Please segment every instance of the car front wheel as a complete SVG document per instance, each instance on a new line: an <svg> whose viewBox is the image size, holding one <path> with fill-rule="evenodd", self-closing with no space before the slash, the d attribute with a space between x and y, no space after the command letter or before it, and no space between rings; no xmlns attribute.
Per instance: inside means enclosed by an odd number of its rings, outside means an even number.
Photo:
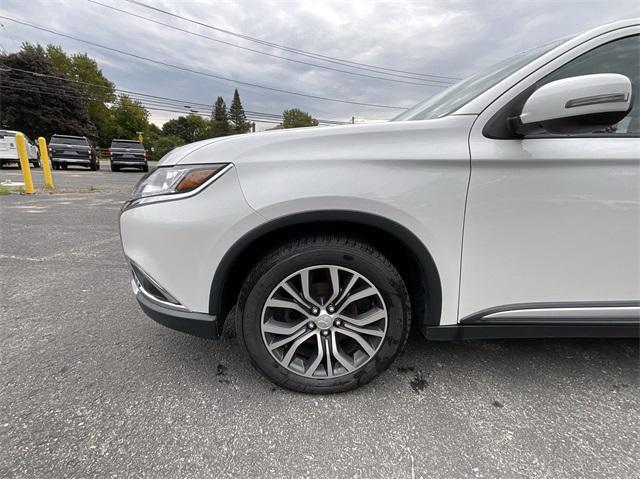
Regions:
<svg viewBox="0 0 640 479"><path fill-rule="evenodd" d="M330 393L346 391L367 383L377 376L389 366L405 345L410 327L410 303L405 285L397 270L385 256L365 242L338 236L318 236L291 241L273 251L255 266L248 276L239 296L236 322L238 336L253 364L260 372L277 384L296 391L312 393Z"/></svg>

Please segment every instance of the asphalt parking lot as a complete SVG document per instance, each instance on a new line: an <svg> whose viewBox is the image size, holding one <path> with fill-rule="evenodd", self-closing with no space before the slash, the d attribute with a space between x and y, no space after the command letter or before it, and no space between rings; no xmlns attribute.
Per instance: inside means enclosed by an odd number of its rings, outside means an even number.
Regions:
<svg viewBox="0 0 640 479"><path fill-rule="evenodd" d="M0 196L0 477L388 477L429 478L599 477L638 478L640 446L639 346L636 340L536 340L427 343L414 334L407 349L392 368L372 384L347 394L319 397L297 394L273 386L255 372L243 357L229 326L221 340L207 341L159 327L142 313L131 293L128 272L120 248L117 223L119 208L142 173L111 173L105 163L101 172L73 169L53 172L62 193ZM0 179L19 181L19 169L2 169ZM35 183L43 185L41 170L34 170Z"/></svg>

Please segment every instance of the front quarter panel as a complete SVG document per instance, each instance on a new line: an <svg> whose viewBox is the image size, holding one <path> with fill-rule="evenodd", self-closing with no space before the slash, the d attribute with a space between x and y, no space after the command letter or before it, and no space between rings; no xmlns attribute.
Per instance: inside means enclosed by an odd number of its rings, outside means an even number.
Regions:
<svg viewBox="0 0 640 479"><path fill-rule="evenodd" d="M475 116L454 116L437 120L389 123L360 131L356 127L338 128L333 135L329 127L324 134L302 138L293 137L290 141L274 142L246 152L237 162L238 175L249 205L268 220L311 211L338 210L362 212L385 217L406 227L421 240L435 261L442 284L442 311L441 324L456 324L457 318L459 275L464 208L470 169L468 134Z"/></svg>

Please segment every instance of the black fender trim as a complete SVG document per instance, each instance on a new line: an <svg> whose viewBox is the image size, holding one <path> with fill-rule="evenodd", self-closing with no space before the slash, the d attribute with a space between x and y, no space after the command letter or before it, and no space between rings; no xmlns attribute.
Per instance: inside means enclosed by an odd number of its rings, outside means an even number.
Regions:
<svg viewBox="0 0 640 479"><path fill-rule="evenodd" d="M224 256L218 266L213 279L210 292L210 313L218 317L224 316L225 312L222 307L225 285L237 261L243 253L253 242L262 237L283 228L321 222L338 223L347 223L372 227L381 230L397 239L410 251L420 270L424 284L428 285L427 295L429 304L425 306L425 311L429 311L427 318L435 318L431 324L439 325L442 296L440 278L434 260L424 244L406 227L394 221L384 217L359 211L349 210L319 210L294 214L271 220L257 227L246 234L235 243ZM423 322L421 318L416 318L419 322Z"/></svg>

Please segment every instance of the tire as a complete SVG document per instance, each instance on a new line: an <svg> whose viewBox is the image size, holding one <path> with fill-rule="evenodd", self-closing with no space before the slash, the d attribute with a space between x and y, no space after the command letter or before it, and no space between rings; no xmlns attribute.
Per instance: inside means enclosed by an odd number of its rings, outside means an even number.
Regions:
<svg viewBox="0 0 640 479"><path fill-rule="evenodd" d="M117 172L119 171L119 167L113 164L111 164L111 171L113 172Z"/></svg>
<svg viewBox="0 0 640 479"><path fill-rule="evenodd" d="M290 241L266 255L249 273L239 294L236 319L237 336L255 368L277 385L299 392L324 394L348 391L367 383L387 369L406 344L410 327L411 308L408 293L402 278L390 261L377 250L365 242L341 236L311 236ZM303 300L302 277L306 273L309 284L309 296L322 306L314 316L305 306L301 312L287 308L267 306L267 301L288 296L290 305L294 296L285 292L281 285L297 290L299 300ZM352 321L364 321L370 313L369 318L387 316L361 328L373 329L381 338L360 332L356 334L368 344L367 353L362 343L353 339ZM305 339L296 349L287 367L287 357L293 346L275 347L272 354L267 346L291 337ZM274 323L282 324L296 328L295 334L269 334ZM354 293L376 291L359 300ZM335 273L339 287L333 288L332 274ZM324 301L337 300L336 307ZM336 354L332 354L334 343L338 345ZM295 338L289 345L298 342Z"/></svg>
<svg viewBox="0 0 640 479"><path fill-rule="evenodd" d="M32 162L33 168L39 168L40 166L40 162L36 160L37 161Z"/></svg>
<svg viewBox="0 0 640 479"><path fill-rule="evenodd" d="M60 168L63 170L67 170L68 168L68 164L64 163L62 164L60 164L59 167Z"/></svg>
<svg viewBox="0 0 640 479"><path fill-rule="evenodd" d="M91 164L90 162L89 169L92 171L96 171L97 169L97 167L96 162L92 162Z"/></svg>
<svg viewBox="0 0 640 479"><path fill-rule="evenodd" d="M145 173L149 171L149 169L148 165L144 165L142 168L142 172L146 172Z"/></svg>
<svg viewBox="0 0 640 479"><path fill-rule="evenodd" d="M96 161L96 169L99 171L101 167L100 165L100 161Z"/></svg>

